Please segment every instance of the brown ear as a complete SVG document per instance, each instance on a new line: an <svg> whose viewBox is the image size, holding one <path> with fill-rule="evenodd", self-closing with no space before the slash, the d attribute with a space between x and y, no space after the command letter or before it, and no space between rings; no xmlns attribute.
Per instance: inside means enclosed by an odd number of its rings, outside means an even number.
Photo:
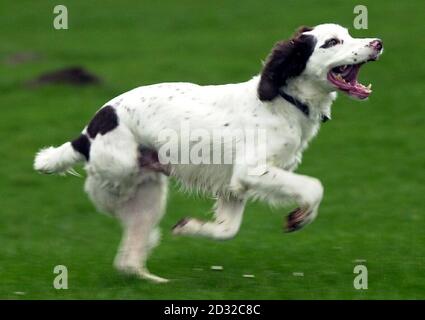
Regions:
<svg viewBox="0 0 425 320"><path fill-rule="evenodd" d="M285 85L288 79L300 75L305 68L306 64L314 49L316 42L315 36L309 35L305 35L301 32L311 31L313 29L306 27L302 27L293 38L287 41L281 41L276 44L269 55L261 74L260 82L258 88L258 96L261 101L271 101L277 96L281 87Z"/></svg>
<svg viewBox="0 0 425 320"><path fill-rule="evenodd" d="M302 33L312 31L314 28L306 26L300 26L297 30L294 36L295 37L301 35Z"/></svg>

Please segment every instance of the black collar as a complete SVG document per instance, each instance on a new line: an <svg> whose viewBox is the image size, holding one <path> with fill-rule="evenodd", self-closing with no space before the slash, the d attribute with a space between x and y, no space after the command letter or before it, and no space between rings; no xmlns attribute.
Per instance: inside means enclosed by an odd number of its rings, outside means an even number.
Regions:
<svg viewBox="0 0 425 320"><path fill-rule="evenodd" d="M279 90L279 95L284 99L293 105L298 109L308 118L309 118L310 113L310 109L308 105L304 103L292 96L287 94L283 90ZM321 118L322 123L326 122L326 121L330 120L330 118L322 113Z"/></svg>

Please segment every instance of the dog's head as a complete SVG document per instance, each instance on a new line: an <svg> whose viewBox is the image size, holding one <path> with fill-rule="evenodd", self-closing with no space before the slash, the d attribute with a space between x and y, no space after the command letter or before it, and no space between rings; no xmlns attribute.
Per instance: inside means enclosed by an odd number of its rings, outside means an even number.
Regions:
<svg viewBox="0 0 425 320"><path fill-rule="evenodd" d="M367 87L359 83L357 79L360 67L367 62L377 60L383 50L382 40L374 38L352 38L346 29L336 24L322 24L313 28L303 27L289 40L278 42L273 49L268 58L263 69L258 89L258 95L261 101L272 101L279 93L279 89L287 84L290 79L301 76L328 92L340 90L355 98L366 99L371 93L370 85Z"/></svg>

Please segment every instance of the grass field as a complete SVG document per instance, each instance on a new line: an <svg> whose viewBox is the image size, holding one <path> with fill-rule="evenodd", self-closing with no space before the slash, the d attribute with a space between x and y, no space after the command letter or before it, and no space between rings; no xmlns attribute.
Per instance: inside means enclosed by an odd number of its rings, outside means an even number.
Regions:
<svg viewBox="0 0 425 320"><path fill-rule="evenodd" d="M69 30L54 30L52 26L54 1L18 1L2 0L0 4L0 60L1 149L0 166L0 298L15 299L125 299L425 299L425 213L423 208L425 191L425 170L424 125L425 121L424 4L422 0L401 1L397 0L363 1L369 9L369 30L352 30L353 8L357 1L257 1L188 1L60 1L69 9ZM42 146L61 143L76 135L100 106L115 95L140 85L166 81L186 81L208 84L244 81L260 71L261 63L275 41L287 37L300 25L315 25L324 22L335 22L350 27L352 34L359 37L380 36L385 42L385 52L380 61L369 65L361 71L362 83L374 83L374 92L368 102L359 103L341 95L333 107L333 120L323 126L319 135L305 154L299 172L320 178L325 187L325 196L318 219L302 232L284 235L281 225L290 208L271 209L260 203L250 203L240 233L233 241L225 242L172 237L169 230L178 219L189 214L203 218L209 214L212 201L178 193L174 186L171 191L167 215L162 224L164 235L162 243L155 251L149 262L150 269L160 275L175 280L168 284L156 285L119 275L113 269L112 262L121 234L119 222L96 212L82 190L83 180L73 177L42 176L31 170L34 153ZM86 87L52 86L29 89L23 83L43 72L71 65L82 65L105 80L102 85ZM369 290L360 291L353 289L353 267L364 259L369 272ZM67 265L69 272L69 290L55 290L52 285L54 265ZM42 55L40 60L11 66L3 63L5 57L20 52L34 52ZM222 272L208 270L211 265L223 265ZM254 274L255 279L242 278L245 273ZM304 277L293 276L293 272L304 272Z"/></svg>

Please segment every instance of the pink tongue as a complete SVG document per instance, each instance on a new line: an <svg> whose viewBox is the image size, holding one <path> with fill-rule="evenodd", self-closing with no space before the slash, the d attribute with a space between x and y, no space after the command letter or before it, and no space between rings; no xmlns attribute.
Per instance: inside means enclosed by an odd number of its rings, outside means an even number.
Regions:
<svg viewBox="0 0 425 320"><path fill-rule="evenodd" d="M354 96L360 99L367 98L370 94L369 90L368 90L359 83L357 81L357 76L361 65L351 65L353 66L348 66L342 73L340 68L333 71L339 73L340 77L344 78L345 82L340 79L336 78L339 74L335 75L335 73L330 73L328 76L329 80L333 83L340 89L346 91L350 95Z"/></svg>
<svg viewBox="0 0 425 320"><path fill-rule="evenodd" d="M349 89L349 93L357 97L361 98L365 98L369 96L370 92L369 92L363 87L359 84L357 82L354 86Z"/></svg>

